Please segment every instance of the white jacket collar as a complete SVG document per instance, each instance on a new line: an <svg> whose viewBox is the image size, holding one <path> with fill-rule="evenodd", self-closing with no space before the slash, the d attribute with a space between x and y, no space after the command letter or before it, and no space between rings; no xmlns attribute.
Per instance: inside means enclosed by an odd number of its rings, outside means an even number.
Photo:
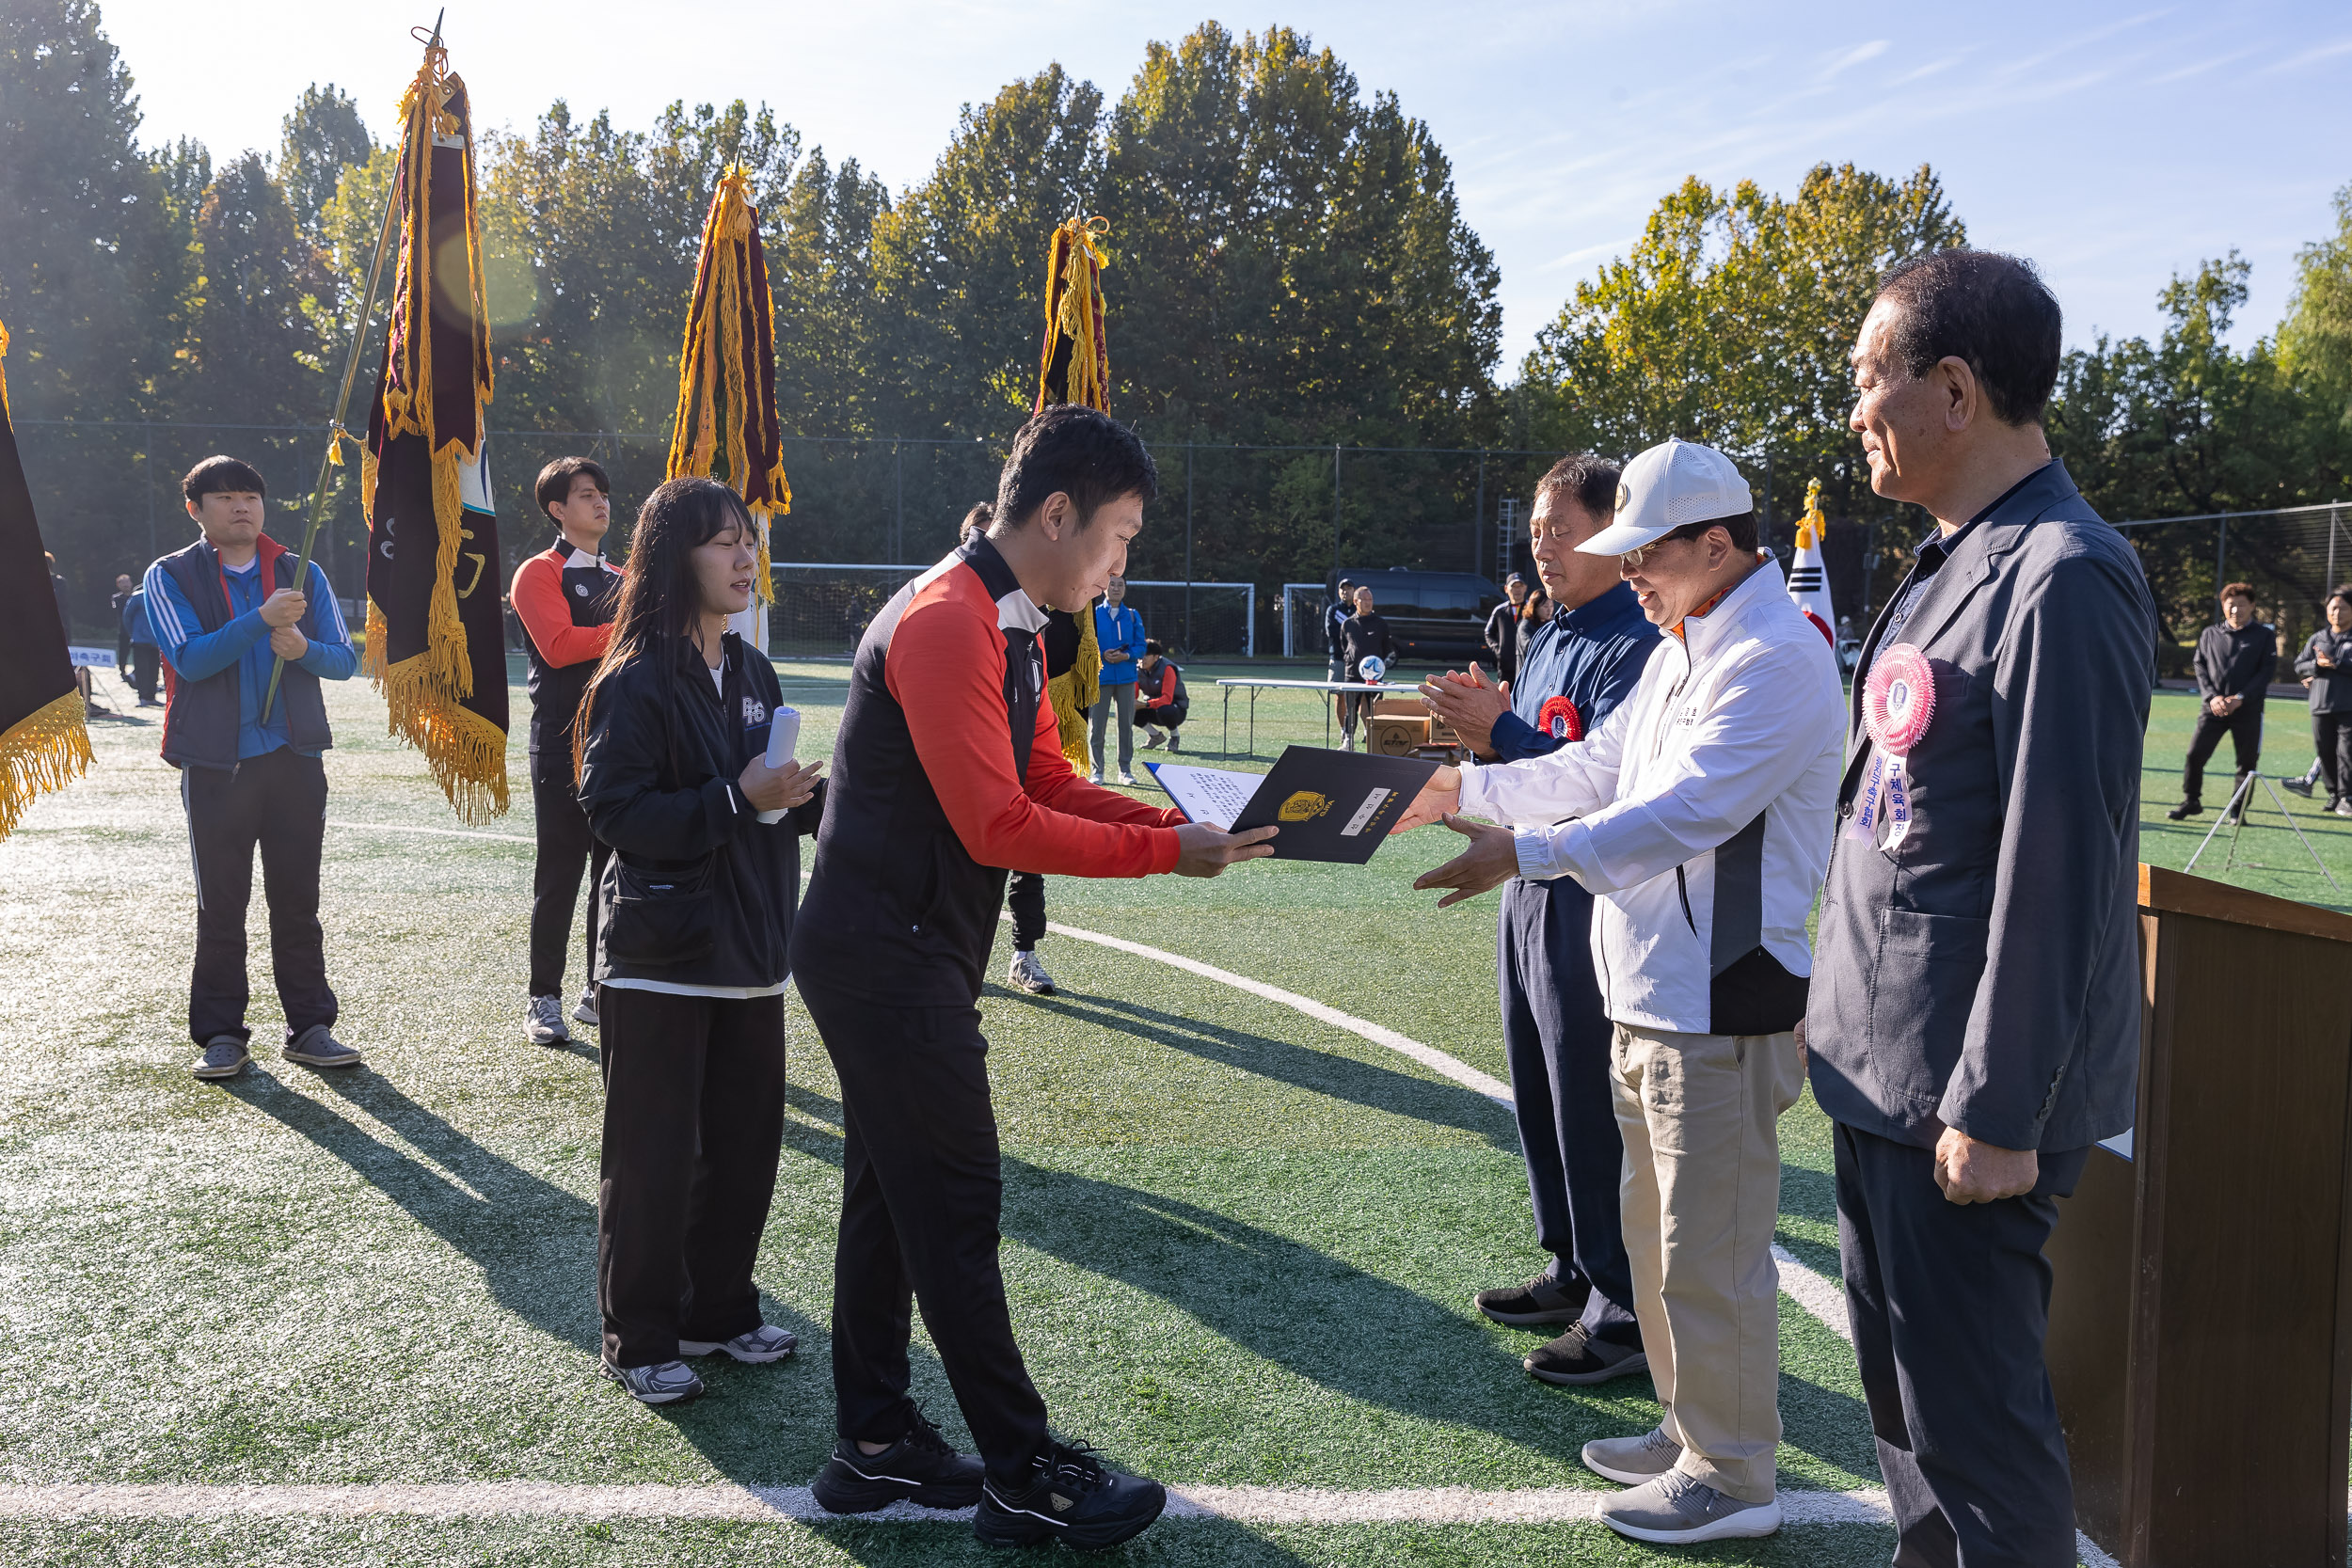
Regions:
<svg viewBox="0 0 2352 1568"><path fill-rule="evenodd" d="M1683 642L1692 665L1702 662L1709 654L1749 625L1773 600L1788 603L1786 575L1776 559L1766 559L1705 616L1687 617L1682 624Z"/></svg>

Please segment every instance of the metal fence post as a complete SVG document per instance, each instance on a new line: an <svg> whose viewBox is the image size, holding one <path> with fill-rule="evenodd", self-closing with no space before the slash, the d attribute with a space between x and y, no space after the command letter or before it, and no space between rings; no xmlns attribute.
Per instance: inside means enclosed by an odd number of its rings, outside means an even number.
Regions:
<svg viewBox="0 0 2352 1568"><path fill-rule="evenodd" d="M903 454L901 442L894 437L895 510L891 544L893 564L903 564L904 548L903 538Z"/></svg>
<svg viewBox="0 0 2352 1568"><path fill-rule="evenodd" d="M1332 572L1335 583L1340 569L1342 528L1341 515L1342 475L1342 447L1335 442L1333 448L1334 481Z"/></svg>
<svg viewBox="0 0 2352 1568"><path fill-rule="evenodd" d="M1194 645L1192 582L1194 575L1194 471L1195 440L1188 436L1186 460L1186 515L1184 562L1185 588L1184 610L1184 643L1188 654ZM1254 589L1248 620L1254 623Z"/></svg>
<svg viewBox="0 0 2352 1568"><path fill-rule="evenodd" d="M2217 520L2217 574L2214 585L2214 594L2217 602L2222 588L2227 579L2226 568L2228 518L2224 516Z"/></svg>
<svg viewBox="0 0 2352 1568"><path fill-rule="evenodd" d="M1471 570L1474 575L1477 571L1482 550L1481 542L1484 532L1485 521L1484 505L1485 501L1486 451L1482 446L1478 451L1477 473L1472 536L1472 554ZM1502 562L1496 562L1494 577L1499 583L1505 575Z"/></svg>

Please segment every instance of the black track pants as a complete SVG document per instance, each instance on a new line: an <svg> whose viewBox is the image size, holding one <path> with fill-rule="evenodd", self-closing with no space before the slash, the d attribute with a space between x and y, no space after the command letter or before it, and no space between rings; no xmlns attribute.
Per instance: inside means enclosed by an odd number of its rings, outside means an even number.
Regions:
<svg viewBox="0 0 2352 1568"><path fill-rule="evenodd" d="M246 928L255 853L259 848L268 911L275 986L286 1018L288 1040L314 1025L335 1023L339 1003L326 979L318 911L326 784L321 760L283 747L225 769L186 766L181 773L199 898L198 931L190 990L190 1036L199 1046L221 1035L250 1041L245 1017L249 997Z"/></svg>
<svg viewBox="0 0 2352 1568"><path fill-rule="evenodd" d="M845 1437L889 1443L905 1434L912 1302L917 1302L981 1458L999 1480L1015 1481L1047 1436L1046 1412L1015 1343L998 1259L1001 1168L978 1010L971 1007L889 1007L801 977L796 981L842 1085L844 1201L836 1248L833 1352L839 1433Z"/></svg>
<svg viewBox="0 0 2352 1568"><path fill-rule="evenodd" d="M776 1179L784 1121L786 1069L784 1003L781 995L742 1000L675 995L602 985L597 991L605 1098L598 1202L597 1288L606 1359L624 1369L675 1360L680 1338L719 1342L758 1327L762 1319L753 1268Z"/></svg>
<svg viewBox="0 0 2352 1568"><path fill-rule="evenodd" d="M568 748L561 753L531 758L536 841L529 944L530 965L529 993L533 996L564 995L567 947L578 905L583 869L589 872L583 983L594 972L598 920L596 892L611 849L593 836L586 815L579 803L572 778L572 760Z"/></svg>
<svg viewBox="0 0 2352 1568"><path fill-rule="evenodd" d="M1009 877L1008 904L1013 922L1015 949L1019 951L1032 951L1046 931L1047 920L1043 875L1030 872L1014 872Z"/></svg>
<svg viewBox="0 0 2352 1568"><path fill-rule="evenodd" d="M2264 703L2251 701L2227 717L2215 716L2208 708L2200 711L2184 768L2183 799L2201 802L2203 768L2227 735L2233 742L2237 773L2241 776L2255 769L2260 755Z"/></svg>

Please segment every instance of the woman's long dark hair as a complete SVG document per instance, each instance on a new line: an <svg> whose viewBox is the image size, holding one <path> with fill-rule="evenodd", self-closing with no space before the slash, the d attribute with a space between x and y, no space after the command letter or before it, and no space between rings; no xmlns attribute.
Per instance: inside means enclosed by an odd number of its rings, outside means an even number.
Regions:
<svg viewBox="0 0 2352 1568"><path fill-rule="evenodd" d="M675 657L691 635L702 611L700 585L691 553L731 525L750 535L754 524L743 499L723 483L707 477L685 477L664 482L645 499L636 520L619 590L611 642L584 690L572 728L576 784L580 776L592 711L598 688L608 676L637 659Z"/></svg>

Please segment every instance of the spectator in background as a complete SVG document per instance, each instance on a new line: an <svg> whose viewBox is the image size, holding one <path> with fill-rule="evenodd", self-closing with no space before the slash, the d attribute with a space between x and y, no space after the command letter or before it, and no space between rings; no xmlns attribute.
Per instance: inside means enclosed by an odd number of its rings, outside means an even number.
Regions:
<svg viewBox="0 0 2352 1568"><path fill-rule="evenodd" d="M2352 816L2352 583L2334 587L2326 604L2327 626L2314 632L2296 660L2295 670L2308 689L2318 770L2328 793L2328 810L2341 816Z"/></svg>
<svg viewBox="0 0 2352 1568"><path fill-rule="evenodd" d="M2241 784L2258 765L2265 701L2277 663L2276 628L2257 621L2252 588L2246 582L2231 582L2220 591L2223 622L2203 629L2193 660L2201 707L2185 764L2182 800L2166 814L2169 820L2182 820L2201 814L2202 768L2226 734L2234 743L2237 784ZM2231 821L2240 820L2243 805L2233 787Z"/></svg>
<svg viewBox="0 0 2352 1568"><path fill-rule="evenodd" d="M233 1078L249 1065L246 916L258 847L269 916L274 980L285 1020L284 1059L318 1068L354 1069L362 1055L331 1036L340 1005L327 981L318 911L327 787L321 754L332 743L320 682L351 678L358 661L326 575L314 560L305 581L295 583L296 556L263 531L263 481L249 464L220 454L199 463L183 480L186 509L202 532L198 542L151 564L143 580L149 617L170 670L162 746L164 759L179 769L198 891L196 948L190 987L189 1034L202 1051L192 1070L199 1079ZM274 668L284 660L277 697L263 709Z"/></svg>
<svg viewBox="0 0 2352 1568"><path fill-rule="evenodd" d="M1166 657L1161 644L1155 640L1146 641L1144 654L1137 663L1138 711L1145 728L1145 749L1153 749L1164 743L1171 752L1182 751L1178 732L1188 712L1189 697L1179 667Z"/></svg>
<svg viewBox="0 0 2352 1568"><path fill-rule="evenodd" d="M599 1025L594 981L599 917L597 896L610 849L595 836L577 795L573 738L580 700L611 641L622 577L602 550L610 521L609 479L599 465L583 456L565 456L547 464L534 483L534 499L559 535L549 547L522 561L512 578L509 601L523 632L532 711L528 753L533 800L535 847L524 1036L529 1043L551 1047L570 1038L562 1006L568 944L584 869L590 878L581 992L571 1018L585 1025Z"/></svg>
<svg viewBox="0 0 2352 1568"><path fill-rule="evenodd" d="M1528 584L1520 574L1513 572L1504 584L1505 600L1491 611L1485 629L1484 644L1495 658L1499 678L1505 682L1517 679L1521 650L1527 640L1522 636L1519 614L1529 596Z"/></svg>
<svg viewBox="0 0 2352 1568"><path fill-rule="evenodd" d="M1327 677L1334 684L1345 679L1343 645L1343 628L1353 610L1353 586L1349 579L1340 578L1334 594L1325 612L1324 621L1328 652Z"/></svg>
<svg viewBox="0 0 2352 1568"><path fill-rule="evenodd" d="M1557 612L1557 604L1547 593L1539 589L1530 594L1520 609L1518 637L1522 649L1531 642L1538 630L1552 620Z"/></svg>
<svg viewBox="0 0 2352 1568"><path fill-rule="evenodd" d="M163 705L155 697L159 677L159 651L148 610L148 598L145 587L135 587L124 601L121 614L130 647L132 660L128 676L137 694L137 705L143 707Z"/></svg>
<svg viewBox="0 0 2352 1568"><path fill-rule="evenodd" d="M1386 620L1375 612L1373 589L1361 586L1354 591L1354 612L1344 624L1342 641L1343 663L1342 679L1352 682L1362 679L1362 660L1375 655L1387 665L1396 659L1396 644ZM1354 733L1358 721L1375 699L1371 692L1343 694L1340 699L1340 717L1344 750L1354 751Z"/></svg>
<svg viewBox="0 0 2352 1568"><path fill-rule="evenodd" d="M1118 718L1118 784L1132 786L1136 667L1147 641L1140 615L1123 605L1124 578L1110 578L1103 603L1094 609L1096 637L1103 661L1099 678L1100 694L1091 710L1091 782L1102 784L1105 776L1104 736L1106 721L1115 706Z"/></svg>

